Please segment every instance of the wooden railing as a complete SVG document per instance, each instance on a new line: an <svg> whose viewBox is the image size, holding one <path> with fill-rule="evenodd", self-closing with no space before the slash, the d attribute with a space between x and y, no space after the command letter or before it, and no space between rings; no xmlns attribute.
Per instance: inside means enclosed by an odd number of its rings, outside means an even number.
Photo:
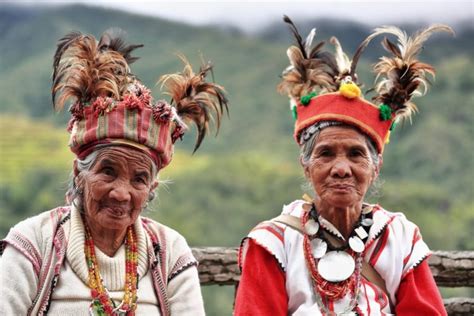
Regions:
<svg viewBox="0 0 474 316"><path fill-rule="evenodd" d="M199 276L202 285L238 285L240 277L240 272L237 262L237 248L213 247L207 247L205 248L193 248L193 252L196 258L199 262ZM428 261L437 285L441 287L474 287L474 251L435 251ZM454 298L444 299L444 303L449 315L474 315L474 298L460 297Z"/></svg>

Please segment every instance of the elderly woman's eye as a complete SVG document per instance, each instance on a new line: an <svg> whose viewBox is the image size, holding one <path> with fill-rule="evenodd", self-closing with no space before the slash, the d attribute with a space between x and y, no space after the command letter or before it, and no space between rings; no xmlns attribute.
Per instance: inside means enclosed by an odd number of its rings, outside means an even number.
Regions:
<svg viewBox="0 0 474 316"><path fill-rule="evenodd" d="M114 169L111 167L104 167L101 169L101 173L102 173L109 176L113 176L115 173Z"/></svg>
<svg viewBox="0 0 474 316"><path fill-rule="evenodd" d="M143 184L146 184L146 180L145 179L141 177L137 177L136 180L136 182Z"/></svg>
<svg viewBox="0 0 474 316"><path fill-rule="evenodd" d="M352 149L349 154L352 157L360 157L365 156L365 155L364 151L363 151L359 149Z"/></svg>
<svg viewBox="0 0 474 316"><path fill-rule="evenodd" d="M328 150L329 149L325 149L320 151L317 153L317 156L322 157L328 157L332 155L332 151Z"/></svg>

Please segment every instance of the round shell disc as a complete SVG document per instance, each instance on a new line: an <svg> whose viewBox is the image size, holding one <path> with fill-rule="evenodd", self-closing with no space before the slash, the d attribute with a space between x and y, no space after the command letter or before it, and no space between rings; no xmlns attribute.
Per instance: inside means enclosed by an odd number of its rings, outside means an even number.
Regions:
<svg viewBox="0 0 474 316"><path fill-rule="evenodd" d="M355 262L352 256L347 253L343 251L330 251L321 258L318 263L318 271L321 276L326 280L330 282L338 282L343 281L349 278L353 273L355 269Z"/></svg>
<svg viewBox="0 0 474 316"><path fill-rule="evenodd" d="M306 234L310 235L308 236L312 236L314 235L318 232L319 228L319 223L314 220L315 219L310 218L305 224L305 226L304 226Z"/></svg>
<svg viewBox="0 0 474 316"><path fill-rule="evenodd" d="M365 246L361 239L359 237L355 236L351 237L350 237L348 242L351 249L356 252L359 253L363 252L365 248Z"/></svg>
<svg viewBox="0 0 474 316"><path fill-rule="evenodd" d="M366 206L368 207L364 207L362 210L362 214L367 214L371 212L372 212L373 208L372 206Z"/></svg>
<svg viewBox="0 0 474 316"><path fill-rule="evenodd" d="M373 219L369 218L364 218L361 223L362 225L367 227L372 225L373 223Z"/></svg>
<svg viewBox="0 0 474 316"><path fill-rule="evenodd" d="M319 238L315 238L311 240L312 252L314 258L318 259L322 257L326 254L327 250L327 243L323 240Z"/></svg>

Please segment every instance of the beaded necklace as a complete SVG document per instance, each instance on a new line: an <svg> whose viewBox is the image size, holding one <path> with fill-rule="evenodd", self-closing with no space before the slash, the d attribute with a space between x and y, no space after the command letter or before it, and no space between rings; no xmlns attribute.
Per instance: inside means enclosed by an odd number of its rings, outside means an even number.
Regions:
<svg viewBox="0 0 474 316"><path fill-rule="evenodd" d="M104 285L99 269L94 247L94 243L88 226L84 223L85 229L85 255L88 268L88 285L91 290L92 301L89 310L90 315L109 316L123 315L134 316L137 305L137 264L138 260L137 241L136 234L132 226L128 226L125 240L126 254L126 267L124 296L122 301L117 307L110 297L107 289Z"/></svg>
<svg viewBox="0 0 474 316"><path fill-rule="evenodd" d="M358 298L360 291L361 270L365 245L368 235L368 231L373 222L371 218L371 209L365 207L349 238L348 242L340 247L336 247L331 244L324 235L322 226L326 232L335 237L343 239L336 229L327 221L318 214L313 203L310 213L306 211L301 219L305 232L303 240L303 247L306 264L311 276L314 291L317 302L325 314L330 315L335 314L328 309L323 301L336 301L340 299L350 292L351 296L350 302L343 313L352 313L357 304ZM331 262L330 256L336 258L331 261L346 261L342 274L347 274L341 276L330 273L328 274L323 272L324 266L320 259ZM329 267L334 271L338 267Z"/></svg>

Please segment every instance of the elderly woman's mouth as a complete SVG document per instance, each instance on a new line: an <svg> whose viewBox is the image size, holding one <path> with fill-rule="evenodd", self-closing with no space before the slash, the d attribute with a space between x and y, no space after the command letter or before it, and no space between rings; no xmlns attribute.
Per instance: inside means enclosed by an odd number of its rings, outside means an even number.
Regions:
<svg viewBox="0 0 474 316"><path fill-rule="evenodd" d="M333 184L329 186L330 189L338 191L348 191L353 189L354 187L354 185L353 184L343 183L339 183L337 184Z"/></svg>
<svg viewBox="0 0 474 316"><path fill-rule="evenodd" d="M130 213L128 208L116 206L103 206L101 209L102 211L107 213L110 216L119 218L121 217L128 216L129 212Z"/></svg>

